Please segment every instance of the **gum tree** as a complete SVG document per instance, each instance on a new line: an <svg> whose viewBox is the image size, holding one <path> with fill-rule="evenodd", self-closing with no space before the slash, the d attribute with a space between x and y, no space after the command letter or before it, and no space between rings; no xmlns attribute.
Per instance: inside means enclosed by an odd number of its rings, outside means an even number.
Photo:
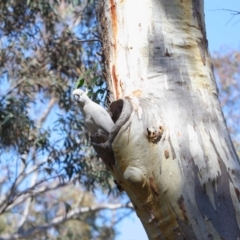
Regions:
<svg viewBox="0 0 240 240"><path fill-rule="evenodd" d="M92 143L96 150L112 173L119 188L125 190L130 198L150 240L152 239L238 239L240 235L239 225L240 221L239 209L240 193L240 171L239 160L232 144L218 99L218 91L214 77L212 61L208 51L203 8L203 0L183 1L171 0L142 0L138 1L130 0L101 0L98 11L102 29L102 37L105 71L112 103L110 109L115 125L107 140L98 136L93 136Z"/></svg>

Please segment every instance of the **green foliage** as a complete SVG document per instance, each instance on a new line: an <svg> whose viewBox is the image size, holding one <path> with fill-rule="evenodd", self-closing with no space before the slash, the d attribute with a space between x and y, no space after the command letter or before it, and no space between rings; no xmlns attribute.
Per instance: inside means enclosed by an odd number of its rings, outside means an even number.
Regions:
<svg viewBox="0 0 240 240"><path fill-rule="evenodd" d="M57 215L61 205L65 207L63 215L72 210L72 203L67 202L72 199L56 200L53 205L51 198L46 193L53 190L58 186L63 187L70 183L81 183L81 188L93 191L96 186L111 190L111 177L103 164L95 154L89 143L89 136L78 108L72 100L72 91L77 87L86 87L93 99L104 101L105 92L104 83L101 74L101 68L96 53L100 47L100 41L86 41L92 39L96 39L97 30L94 6L94 1L65 0L61 1L33 0L16 1L12 0L2 0L0 4L0 32L1 38L0 55L0 160L2 181L1 196L6 198L0 201L0 211L2 215L0 226L2 232L6 223L10 223L7 233L27 231L36 225L47 224ZM59 226L55 226L54 231L55 240L62 232L61 239L79 239L80 233L85 229L86 239L90 239L93 231L88 224L95 225L96 218L94 212L88 216L83 217L81 221L92 220L77 232L72 231L65 232L61 230ZM24 220L23 213L29 205L29 211L28 218ZM26 195L28 200L20 200ZM45 239L50 239L45 231ZM18 200L18 205L12 204ZM101 233L101 227L97 228ZM43 209L39 213L38 209Z"/></svg>
<svg viewBox="0 0 240 240"><path fill-rule="evenodd" d="M11 146L17 147L20 152L24 151L29 145L28 137L31 128L33 128L33 122L29 117L26 111L27 107L23 99L19 99L12 97L6 99L0 103L0 120L1 124L0 131L0 139L2 147L6 147Z"/></svg>
<svg viewBox="0 0 240 240"><path fill-rule="evenodd" d="M0 148L14 149L21 154L29 152L33 147L37 153L41 151L44 156L48 155L48 162L58 163L58 167L63 169L66 175L70 179L77 174L86 176L93 169L88 160L95 157L92 150L86 155L86 148L90 149L88 141L89 137L85 129L79 110L75 105L72 98L72 92L75 87L74 84L77 80L77 87L82 87L85 83L90 90L90 94L96 98L98 93L104 94L100 68L95 53L100 46L98 41L92 41L86 42L82 41L90 37L95 38L96 22L92 5L81 5L81 1L42 1L1 1L0 6L1 12L0 16L1 33L6 39L5 43L0 50L3 58L0 74L3 88L9 88L8 93L2 91L0 105ZM104 180L99 178L93 180L89 178L91 183ZM54 119L54 122L48 123L49 118ZM94 94L94 86L99 87ZM84 182L89 186L88 181L84 178ZM49 165L48 169L53 167Z"/></svg>
<svg viewBox="0 0 240 240"><path fill-rule="evenodd" d="M97 74L95 74L99 72L98 67L99 69L99 65L97 64L96 64L92 67L94 68L89 69L82 74L76 82L75 87L76 88L80 88L84 87L88 93L88 96L94 101L98 103L103 102L105 102L105 97L108 89L104 88L104 84L105 85L101 75Z"/></svg>
<svg viewBox="0 0 240 240"><path fill-rule="evenodd" d="M76 88L81 88L82 87L84 83L84 79L80 77L77 81L75 87Z"/></svg>

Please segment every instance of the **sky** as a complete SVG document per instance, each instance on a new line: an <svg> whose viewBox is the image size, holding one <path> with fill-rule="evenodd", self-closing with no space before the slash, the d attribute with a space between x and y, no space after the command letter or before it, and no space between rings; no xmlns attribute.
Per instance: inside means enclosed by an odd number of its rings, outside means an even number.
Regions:
<svg viewBox="0 0 240 240"><path fill-rule="evenodd" d="M224 9L234 10L240 12L240 0L205 0L205 21L209 46L210 53L212 54L215 52L224 51L232 49L240 49L240 14L232 18L232 12L223 10ZM115 240L148 240L147 236L138 217L133 213L117 225L117 229L119 233Z"/></svg>

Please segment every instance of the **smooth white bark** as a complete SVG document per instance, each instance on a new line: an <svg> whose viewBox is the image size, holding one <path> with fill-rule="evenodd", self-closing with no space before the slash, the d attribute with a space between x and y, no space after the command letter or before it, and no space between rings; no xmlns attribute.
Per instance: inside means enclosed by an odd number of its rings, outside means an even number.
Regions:
<svg viewBox="0 0 240 240"><path fill-rule="evenodd" d="M150 239L240 239L239 203L240 197L240 169L239 160L232 145L218 99L218 92L214 77L212 64L208 49L204 22L203 1L153 0L142 0L138 1L130 0L107 0L101 2L100 15L103 34L103 48L106 58L106 69L110 91L113 99L126 99L132 108L128 120L119 127L114 136L110 136L109 144L112 148L114 159L110 168L119 185L127 192L143 224ZM121 119L115 123L120 125ZM122 113L126 110L123 106ZM128 105L124 100L123 104Z"/></svg>

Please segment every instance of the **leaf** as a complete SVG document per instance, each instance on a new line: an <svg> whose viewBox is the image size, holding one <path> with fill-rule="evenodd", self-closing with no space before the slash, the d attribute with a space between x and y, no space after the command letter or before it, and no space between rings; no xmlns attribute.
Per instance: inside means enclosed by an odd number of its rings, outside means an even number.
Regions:
<svg viewBox="0 0 240 240"><path fill-rule="evenodd" d="M90 85L92 86L97 84L96 83L99 77L97 76L93 77L90 81Z"/></svg>
<svg viewBox="0 0 240 240"><path fill-rule="evenodd" d="M67 213L72 209L70 205L71 204L69 204L66 202L64 202L64 204L66 212Z"/></svg>
<svg viewBox="0 0 240 240"><path fill-rule="evenodd" d="M11 120L15 117L11 114L13 113L9 113L9 115L5 117L4 121L1 123L2 128L3 127L10 126L11 124Z"/></svg>
<svg viewBox="0 0 240 240"><path fill-rule="evenodd" d="M68 177L70 181L72 177L74 172L73 173L74 169L72 166L69 166L65 168L67 176L68 176Z"/></svg>
<svg viewBox="0 0 240 240"><path fill-rule="evenodd" d="M24 166L26 166L26 161L25 157L21 157L21 161L23 162Z"/></svg>
<svg viewBox="0 0 240 240"><path fill-rule="evenodd" d="M96 92L96 94L99 94L103 95L105 92L103 89L98 89Z"/></svg>
<svg viewBox="0 0 240 240"><path fill-rule="evenodd" d="M85 80L84 79L80 77L77 81L75 87L75 89L79 88L83 86Z"/></svg>
<svg viewBox="0 0 240 240"><path fill-rule="evenodd" d="M44 170L45 170L47 174L51 175L52 171L52 169L47 167L45 167Z"/></svg>

